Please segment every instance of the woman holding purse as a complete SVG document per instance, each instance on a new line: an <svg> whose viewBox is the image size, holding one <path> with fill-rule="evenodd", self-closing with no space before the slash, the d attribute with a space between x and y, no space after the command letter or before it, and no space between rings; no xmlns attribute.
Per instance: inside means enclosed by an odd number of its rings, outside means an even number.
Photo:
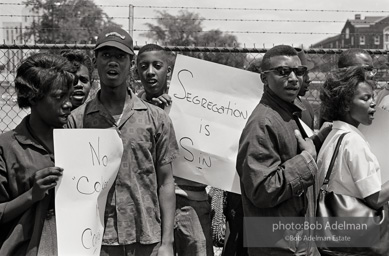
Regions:
<svg viewBox="0 0 389 256"><path fill-rule="evenodd" d="M360 204L375 211L386 211L383 216L387 217L387 207L381 208L389 202L389 182L382 184L380 166L368 143L358 128L359 124L368 125L373 123L376 104L374 97L374 82L366 79L366 70L362 67L350 67L333 73L328 77L321 90L320 98L322 102L321 109L322 116L333 123L332 130L326 139L318 155L318 184L317 189L321 187L324 181L328 182L325 193L331 193L337 197L357 200L350 204L338 211L336 200L327 198L326 206L323 206L323 194L319 194L318 209L318 216L323 217L367 217L359 211L346 211L354 205ZM340 255L359 255L364 252L364 248L327 248L322 251L318 245L321 255L335 255L340 252L345 253ZM368 246L379 250L369 250L369 255L386 255L387 251L379 240L375 245ZM340 213L348 216L330 216L326 213ZM334 208L327 210L322 207ZM385 244L389 243L386 239Z"/></svg>

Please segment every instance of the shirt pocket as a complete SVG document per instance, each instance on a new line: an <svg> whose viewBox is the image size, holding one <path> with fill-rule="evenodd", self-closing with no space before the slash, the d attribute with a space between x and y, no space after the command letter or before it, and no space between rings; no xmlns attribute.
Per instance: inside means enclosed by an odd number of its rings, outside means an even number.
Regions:
<svg viewBox="0 0 389 256"><path fill-rule="evenodd" d="M132 141L130 144L134 162L133 162L129 164L137 167L135 169L134 167L134 172L140 174L150 174L154 172L154 163L152 155L152 144L151 142L143 141Z"/></svg>

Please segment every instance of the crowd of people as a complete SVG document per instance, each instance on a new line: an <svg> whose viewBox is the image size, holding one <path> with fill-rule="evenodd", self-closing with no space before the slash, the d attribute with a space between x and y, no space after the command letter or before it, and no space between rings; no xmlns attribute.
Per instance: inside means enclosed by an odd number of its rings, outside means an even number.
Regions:
<svg viewBox="0 0 389 256"><path fill-rule="evenodd" d="M168 84L172 71L170 56L161 46L149 44L142 47L135 58L132 37L123 29L110 27L105 29L98 35L93 59L79 50L67 50L58 55L42 53L33 55L22 61L18 68L15 83L18 106L32 110L15 129L0 135L0 255L58 255L54 195L54 188L65 171L54 163L53 129L115 128L123 143L124 152L116 179L108 194L105 211L101 255L146 255L213 256L212 211L206 185L173 176L172 162L178 155L178 146L169 112L172 102ZM260 64L251 70L259 73L264 87L264 92L241 134L236 162L236 170L240 178L241 195L226 191L224 209L228 229L222 256L265 255L321 255L315 245L304 241L288 241L281 237L275 246L248 246L245 242L245 217L315 217L316 191L322 184L337 141L341 134L346 133L328 190L362 199L372 208L377 209L389 202L389 182L381 183L380 166L369 145L358 128L360 124L371 125L377 107L389 109L389 90L382 90L376 98L374 77L376 73L371 56L363 49L344 50L339 58L337 70L328 76L321 90L321 109L320 121L315 117L311 105L303 98L310 83L309 73L313 66L302 51L286 45L277 45L267 51ZM144 89L136 94L129 88L128 79L132 65L136 65L136 71ZM98 71L100 89L91 100L87 100L93 79L93 69ZM315 132L308 134L302 122ZM296 235L304 230L294 230L288 235Z"/></svg>

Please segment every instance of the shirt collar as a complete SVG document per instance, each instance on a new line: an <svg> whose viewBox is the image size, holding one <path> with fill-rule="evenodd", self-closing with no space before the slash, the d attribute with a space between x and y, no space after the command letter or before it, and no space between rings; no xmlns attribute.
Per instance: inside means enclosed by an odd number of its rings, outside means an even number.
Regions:
<svg viewBox="0 0 389 256"><path fill-rule="evenodd" d="M130 109L137 110L144 110L148 109L148 106L134 94L130 88L127 89L127 90L129 97L126 98L125 106L123 111L126 110L132 110ZM87 109L86 114L89 114L95 112L106 112L104 105L102 104L100 100L100 96L101 90L99 90L96 95L96 97L88 104L90 104L88 108Z"/></svg>
<svg viewBox="0 0 389 256"><path fill-rule="evenodd" d="M28 145L32 145L38 148L45 150L45 148L37 142L34 139L32 135L29 131L27 127L27 122L29 121L30 115L27 115L21 122L14 130L15 133L14 134L15 139L21 144Z"/></svg>
<svg viewBox="0 0 389 256"><path fill-rule="evenodd" d="M279 97L269 88L265 84L264 88L264 91L263 96L261 100L262 103L267 104L270 106L274 104L278 105L280 107L286 111L291 113L292 114L296 112L300 114L302 110L305 110L302 103L300 105L296 99L292 104L283 100Z"/></svg>
<svg viewBox="0 0 389 256"><path fill-rule="evenodd" d="M333 122L333 128L331 129L337 130L341 130L347 132L354 132L358 134L365 140L366 140L363 134L354 126L347 123L343 121L338 121L340 120Z"/></svg>
<svg viewBox="0 0 389 256"><path fill-rule="evenodd" d="M294 102L294 104L298 107L303 111L307 110L306 109L306 108L300 97L301 96L297 96Z"/></svg>

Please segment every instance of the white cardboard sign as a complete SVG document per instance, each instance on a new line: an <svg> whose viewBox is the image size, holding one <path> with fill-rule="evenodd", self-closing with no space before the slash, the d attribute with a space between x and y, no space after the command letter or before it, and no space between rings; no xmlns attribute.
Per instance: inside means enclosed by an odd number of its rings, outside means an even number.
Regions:
<svg viewBox="0 0 389 256"><path fill-rule="evenodd" d="M104 213L109 189L111 188L116 178L123 152L123 147L122 142L116 130L112 129L54 129L54 136L55 165L64 169L62 178L56 188L55 201L58 247L58 255L100 255L101 246L104 229Z"/></svg>
<svg viewBox="0 0 389 256"><path fill-rule="evenodd" d="M240 194L240 184L236 169L236 160L240 135L251 113L260 100L263 90L263 85L259 74L186 56L178 55L176 61L168 95L172 97L173 103L169 114L173 122L180 151L180 155L173 163L173 171L175 176L195 181L225 190Z"/></svg>
<svg viewBox="0 0 389 256"><path fill-rule="evenodd" d="M386 111L380 108L376 108L375 118L372 124L369 126L360 125L359 129L365 137L369 144L372 151L377 158L380 164L381 171L382 183L384 183L389 180L389 159L388 155L389 135L389 112Z"/></svg>

